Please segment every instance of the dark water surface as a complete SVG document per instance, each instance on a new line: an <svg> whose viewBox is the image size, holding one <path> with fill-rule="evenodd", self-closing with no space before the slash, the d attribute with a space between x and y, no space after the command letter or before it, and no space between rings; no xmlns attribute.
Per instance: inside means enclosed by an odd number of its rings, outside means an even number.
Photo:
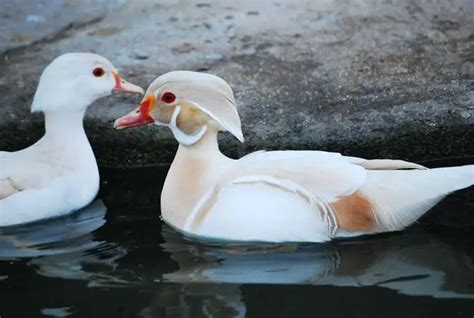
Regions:
<svg viewBox="0 0 474 318"><path fill-rule="evenodd" d="M0 229L0 317L202 317L373 317L474 317L474 189L464 190L450 197L434 209L418 224L403 232L321 244L277 245L219 245L189 240L162 223L159 218L159 194L167 168L129 169L102 169L102 186L99 198L91 206L67 217L24 226Z"/></svg>

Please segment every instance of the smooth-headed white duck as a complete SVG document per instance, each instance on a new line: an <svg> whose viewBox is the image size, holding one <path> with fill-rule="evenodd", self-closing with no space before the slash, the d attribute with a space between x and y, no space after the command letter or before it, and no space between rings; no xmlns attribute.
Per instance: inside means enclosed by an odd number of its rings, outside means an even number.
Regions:
<svg viewBox="0 0 474 318"><path fill-rule="evenodd" d="M217 137L218 131L226 129L242 142L243 136L232 90L225 81L215 75L177 70L158 77L150 86L140 106L134 111L116 120L115 128L123 128L152 123L169 127L180 144L174 160L168 173L161 196L161 210L163 219L173 227L187 234L208 238L242 241L264 241L273 242L294 241L323 242L335 238L400 230L410 225L450 192L471 186L474 180L474 165L446 168L428 169L416 164L399 160L367 160L323 151L287 151L255 152L237 160L230 159L219 151Z"/></svg>
<svg viewBox="0 0 474 318"><path fill-rule="evenodd" d="M83 127L83 117L88 106L99 98L109 95L113 91L144 93L141 88L120 78L114 66L102 56L88 53L68 53L58 57L42 72L31 108L32 112L43 111L45 119L45 135L32 146L16 152L0 152L0 226L8 226L66 214L90 203L96 195L99 187L99 173L95 158Z"/></svg>

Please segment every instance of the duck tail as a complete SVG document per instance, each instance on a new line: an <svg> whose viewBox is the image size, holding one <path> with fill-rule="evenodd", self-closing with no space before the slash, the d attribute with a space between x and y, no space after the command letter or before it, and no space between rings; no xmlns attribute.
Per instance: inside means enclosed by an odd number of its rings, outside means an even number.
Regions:
<svg viewBox="0 0 474 318"><path fill-rule="evenodd" d="M363 194L367 196L373 205L373 212L377 223L377 227L376 231L391 231L400 230L413 223L426 212L446 196L454 191L469 187L474 184L474 165L467 165L465 166L451 167L422 170L371 170L367 171L367 180L360 190Z"/></svg>

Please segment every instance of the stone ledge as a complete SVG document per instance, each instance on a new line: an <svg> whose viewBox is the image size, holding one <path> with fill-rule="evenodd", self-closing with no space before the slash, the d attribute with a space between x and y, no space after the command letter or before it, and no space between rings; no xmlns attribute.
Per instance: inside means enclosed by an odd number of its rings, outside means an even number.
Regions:
<svg viewBox="0 0 474 318"><path fill-rule="evenodd" d="M212 1L204 8L185 2L133 2L102 12L98 21L68 31L62 37L36 41L29 45L3 54L0 61L0 150L16 150L31 144L42 135L42 115L29 113L29 106L41 71L56 55L72 51L94 51L107 57L121 69L121 74L129 80L145 87L159 74L176 69L204 70L221 76L233 86L241 115L246 143L241 145L228 134L222 134L221 144L223 151L232 156L238 156L257 149L321 149L370 158L398 158L417 161L449 157L474 157L474 29L473 10L460 1L441 3L421 2L417 5L377 4L368 1L340 6L337 1L326 1L317 7L307 2L295 6L291 0L274 2L243 1L238 8ZM85 124L99 163L108 166L137 166L171 162L177 144L168 131L154 127L117 131L112 128L113 120L136 106L140 96L112 96L99 101L87 112Z"/></svg>

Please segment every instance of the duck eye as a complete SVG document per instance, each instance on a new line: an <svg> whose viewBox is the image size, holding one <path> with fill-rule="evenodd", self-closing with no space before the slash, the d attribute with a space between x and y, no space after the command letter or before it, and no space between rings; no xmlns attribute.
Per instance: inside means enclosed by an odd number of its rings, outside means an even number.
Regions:
<svg viewBox="0 0 474 318"><path fill-rule="evenodd" d="M165 92L161 97L161 101L164 103L169 104L173 103L175 101L176 97L173 93L169 92Z"/></svg>
<svg viewBox="0 0 474 318"><path fill-rule="evenodd" d="M104 75L105 74L105 70L103 68L99 67L96 68L92 71L94 72L92 72L95 77L100 77Z"/></svg>

